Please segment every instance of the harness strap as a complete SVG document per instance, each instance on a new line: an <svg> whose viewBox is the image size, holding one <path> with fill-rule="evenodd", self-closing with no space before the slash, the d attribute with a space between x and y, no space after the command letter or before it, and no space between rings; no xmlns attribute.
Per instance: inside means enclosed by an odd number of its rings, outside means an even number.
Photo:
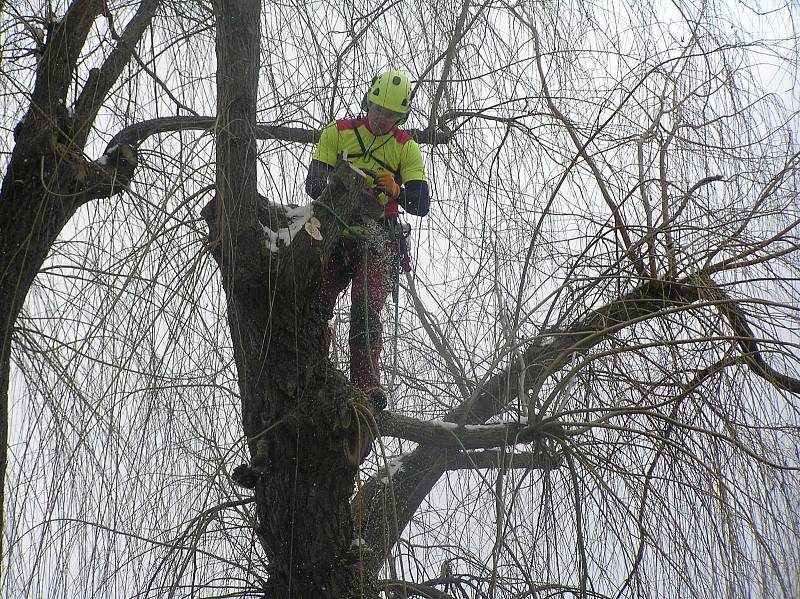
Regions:
<svg viewBox="0 0 800 599"><path fill-rule="evenodd" d="M355 121L351 121L351 127L356 137L363 156L366 157L371 156L375 162L393 174L399 179L400 177L400 170L392 167L368 151L359 132ZM377 149L389 141L388 140Z"/></svg>

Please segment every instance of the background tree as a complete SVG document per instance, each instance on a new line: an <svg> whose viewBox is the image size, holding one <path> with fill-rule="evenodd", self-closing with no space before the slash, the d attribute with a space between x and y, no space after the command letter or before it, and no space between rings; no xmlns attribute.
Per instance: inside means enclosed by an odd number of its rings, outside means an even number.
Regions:
<svg viewBox="0 0 800 599"><path fill-rule="evenodd" d="M263 6L245 1L221 5L76 1L69 3L10 2L2 7L5 173L0 201L4 400L10 403L2 583L7 594L36 596L115 595L171 596L370 595L373 589L426 596L796 596L798 591L797 360L795 271L797 266L796 36L786 25L794 7L777 4L760 13L722 3L678 4L669 10L619 2L610 7L491 3ZM415 232L417 269L405 285L387 351L394 409L376 417L382 440L359 470L347 458L370 419L361 399L326 362L305 323L303 299L336 229L322 210L323 246L300 233L290 247L269 253L258 217L277 230L280 210L257 199L257 191L279 206L304 202L301 183L316 130L357 103L370 76L389 65L407 69L419 83L414 118L425 139L438 127L450 141L426 146L436 202L430 218ZM269 463L254 496L230 483L230 470L254 456ZM334 365L347 359L337 343Z"/></svg>

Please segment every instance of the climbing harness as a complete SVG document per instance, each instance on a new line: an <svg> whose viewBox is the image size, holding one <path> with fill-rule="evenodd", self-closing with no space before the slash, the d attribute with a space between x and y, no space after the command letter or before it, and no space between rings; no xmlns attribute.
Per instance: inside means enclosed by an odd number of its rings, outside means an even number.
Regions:
<svg viewBox="0 0 800 599"><path fill-rule="evenodd" d="M390 141L392 137L391 132L386 134L386 139L382 141L380 145L373 150L372 147L378 137L374 135L369 147L367 148L358 130L358 126L356 125L356 121L352 121L351 126L362 153L361 155L366 160L372 159L376 163L399 178L400 176L400 170L392 167L376 156L375 152L380 149ZM370 169L361 169L366 172ZM373 175L373 180L376 178ZM357 155L353 157L359 157Z"/></svg>

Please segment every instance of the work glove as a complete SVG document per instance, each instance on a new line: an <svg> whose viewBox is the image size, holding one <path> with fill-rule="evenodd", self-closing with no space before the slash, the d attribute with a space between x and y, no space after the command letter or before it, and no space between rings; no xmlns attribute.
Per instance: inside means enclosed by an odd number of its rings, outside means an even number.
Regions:
<svg viewBox="0 0 800 599"><path fill-rule="evenodd" d="M373 219L380 219L383 215L384 211L384 207L374 194L367 192L363 192L361 199L361 215Z"/></svg>
<svg viewBox="0 0 800 599"><path fill-rule="evenodd" d="M381 171L377 176L375 180L375 188L387 194L392 199L396 201L400 194L400 186L389 172Z"/></svg>

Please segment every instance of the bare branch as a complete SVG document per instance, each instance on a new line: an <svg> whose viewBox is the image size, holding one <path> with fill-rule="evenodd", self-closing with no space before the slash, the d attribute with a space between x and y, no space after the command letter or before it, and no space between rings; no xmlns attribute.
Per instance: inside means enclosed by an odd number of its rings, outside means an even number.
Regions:
<svg viewBox="0 0 800 599"><path fill-rule="evenodd" d="M75 104L74 128L75 132L75 142L78 147L83 147L91 127L98 111L110 90L130 60L135 47L150 24L162 0L143 0L114 48L102 66L91 70L87 81Z"/></svg>
<svg viewBox="0 0 800 599"><path fill-rule="evenodd" d="M424 421L390 412L380 412L375 418L382 436L397 437L423 444L442 448L471 449L488 448L527 443L551 437L562 437L564 432L560 424L552 421L539 423L531 426L515 423L475 425L460 426L454 423L437 421Z"/></svg>
<svg viewBox="0 0 800 599"><path fill-rule="evenodd" d="M149 137L157 134L184 131L213 131L217 124L215 117L174 116L157 118L131 125L118 132L111 140L107 146L112 147L123 144L137 146ZM290 143L311 144L319 141L321 130L285 126L281 125L257 124L254 129L255 138L261 140L272 140ZM447 144L452 137L444 132L412 129L408 131L417 142L431 144Z"/></svg>
<svg viewBox="0 0 800 599"><path fill-rule="evenodd" d="M531 22L521 19L529 26L535 44L536 62L544 96L553 115L564 125L578 152L590 168L603 197L610 210L623 243L639 275L643 277L648 274L641 257L633 252L633 243L630 237L627 226L622 216L621 210L615 201L596 162L588 152L588 147L591 142L591 137L585 141L580 140L577 130L567 116L561 112L555 103L547 83L547 79L542 62L542 50L538 30Z"/></svg>
<svg viewBox="0 0 800 599"><path fill-rule="evenodd" d="M800 379L778 372L767 363L763 356L758 343L746 316L737 301L730 299L718 285L708 277L702 277L703 287L698 287L704 292L709 293L712 299L718 300L718 306L720 311L726 318L743 353L744 361L753 372L778 388L796 394L800 394Z"/></svg>
<svg viewBox="0 0 800 599"><path fill-rule="evenodd" d="M485 450L487 451L448 452L446 466L448 470L495 469L552 470L563 466L563 456L550 451L515 452L498 450Z"/></svg>
<svg viewBox="0 0 800 599"><path fill-rule="evenodd" d="M456 599L451 595L439 590L432 586L419 583L414 583L398 580L379 580L377 584L381 588L388 593L397 593L409 597L422 597L428 599Z"/></svg>

